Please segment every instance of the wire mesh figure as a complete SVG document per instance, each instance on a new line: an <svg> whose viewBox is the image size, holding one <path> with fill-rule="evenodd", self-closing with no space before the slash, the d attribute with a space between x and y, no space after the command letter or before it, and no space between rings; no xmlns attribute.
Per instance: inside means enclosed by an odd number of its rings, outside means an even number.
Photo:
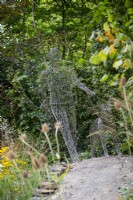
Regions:
<svg viewBox="0 0 133 200"><path fill-rule="evenodd" d="M56 48L52 48L49 53L50 67L41 74L41 82L46 83L48 87L49 95L49 102L52 113L54 116L56 120L61 122L61 132L65 142L67 148L71 158L72 162L78 161L79 159L76 147L76 115L74 95L72 89L74 85L78 86L78 87L86 92L89 96L94 95L94 93L82 83L80 82L75 73L72 69L70 69L62 64L62 60L61 55L58 49Z"/></svg>
<svg viewBox="0 0 133 200"><path fill-rule="evenodd" d="M109 156L107 148L107 145L106 147L109 137L110 134L112 139L113 140L116 151L119 156L121 156L122 155L119 149L118 142L116 127L116 125L113 119L111 112L111 107L110 109L109 105L103 104L100 106L100 111L98 115L98 117L92 124L90 128L90 132L91 136L90 135L91 149L91 157L95 157L96 149L96 148L99 144L102 148L101 151L103 151L104 155L105 156Z"/></svg>

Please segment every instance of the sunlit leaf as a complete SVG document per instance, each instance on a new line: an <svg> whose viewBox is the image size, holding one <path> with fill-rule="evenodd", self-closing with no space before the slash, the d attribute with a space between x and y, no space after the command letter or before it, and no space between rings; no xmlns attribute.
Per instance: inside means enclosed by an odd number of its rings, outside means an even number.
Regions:
<svg viewBox="0 0 133 200"><path fill-rule="evenodd" d="M110 28L108 22L105 22L103 26L104 31L108 32L109 30L110 32Z"/></svg>
<svg viewBox="0 0 133 200"><path fill-rule="evenodd" d="M104 61L107 57L107 54L104 53L104 50L101 50L98 54L98 55L100 59L100 61Z"/></svg>
<svg viewBox="0 0 133 200"><path fill-rule="evenodd" d="M125 59L122 65L123 68L128 69L132 67L133 65L133 64L130 59L126 59L126 61Z"/></svg>
<svg viewBox="0 0 133 200"><path fill-rule="evenodd" d="M56 155L57 159L60 159L60 156L57 152Z"/></svg>
<svg viewBox="0 0 133 200"><path fill-rule="evenodd" d="M123 61L121 60L117 60L119 61L115 61L113 65L113 67L117 69L122 65Z"/></svg>
<svg viewBox="0 0 133 200"><path fill-rule="evenodd" d="M108 17L108 21L111 22L113 21L113 15L109 14Z"/></svg>
<svg viewBox="0 0 133 200"><path fill-rule="evenodd" d="M97 55L93 55L90 59L90 63L95 64L93 65L97 65L100 64L101 60L99 56Z"/></svg>
<svg viewBox="0 0 133 200"><path fill-rule="evenodd" d="M113 43L115 41L115 37L110 33L110 31L106 32L105 31L105 35L107 39L110 43Z"/></svg>
<svg viewBox="0 0 133 200"><path fill-rule="evenodd" d="M132 52L133 50L133 42L130 42L132 43L127 46L127 51Z"/></svg>
<svg viewBox="0 0 133 200"><path fill-rule="evenodd" d="M109 55L110 54L115 54L116 52L116 50L112 44L110 47Z"/></svg>
<svg viewBox="0 0 133 200"><path fill-rule="evenodd" d="M93 31L91 37L88 39L90 40L94 39L95 35L95 31Z"/></svg>
<svg viewBox="0 0 133 200"><path fill-rule="evenodd" d="M95 39L99 42L103 42L103 38L99 36Z"/></svg>
<svg viewBox="0 0 133 200"><path fill-rule="evenodd" d="M86 61L82 58L80 58L78 62L80 63L78 64L82 64Z"/></svg>
<svg viewBox="0 0 133 200"><path fill-rule="evenodd" d="M108 54L110 50L110 46L109 48L108 46L103 49L104 54Z"/></svg>
<svg viewBox="0 0 133 200"><path fill-rule="evenodd" d="M104 82L108 79L108 75L107 74L103 76L100 80L100 82Z"/></svg>

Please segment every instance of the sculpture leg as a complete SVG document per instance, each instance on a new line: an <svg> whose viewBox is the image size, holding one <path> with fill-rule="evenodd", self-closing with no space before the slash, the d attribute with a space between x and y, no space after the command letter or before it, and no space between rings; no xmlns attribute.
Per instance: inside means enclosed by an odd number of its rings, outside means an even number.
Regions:
<svg viewBox="0 0 133 200"><path fill-rule="evenodd" d="M118 142L118 141L117 137L113 134L112 134L115 148L116 150L117 155L120 157L122 156L122 154L119 147ZM116 133L115 132L115 134L116 134Z"/></svg>
<svg viewBox="0 0 133 200"><path fill-rule="evenodd" d="M78 140L77 136L78 138L77 131L77 127L76 118L76 114L75 107L71 105L70 106L67 113L68 113L69 123L71 133L76 147L77 147L77 138Z"/></svg>
<svg viewBox="0 0 133 200"><path fill-rule="evenodd" d="M52 105L52 111L56 119L56 120L61 122L61 132L67 148L70 155L71 161L74 162L79 161L79 159L76 147L74 143L74 141L72 137L72 134L71 133L69 124L67 114L65 110L66 109L57 109L56 105L54 105L56 106Z"/></svg>
<svg viewBox="0 0 133 200"><path fill-rule="evenodd" d="M97 146L101 146L101 140L99 135L95 134L96 135L91 136L90 140L91 138L91 150L90 154L92 158L97 156L96 155Z"/></svg>
<svg viewBox="0 0 133 200"><path fill-rule="evenodd" d="M91 150L90 154L91 158L95 157L96 144L96 142L92 143L91 144Z"/></svg>
<svg viewBox="0 0 133 200"><path fill-rule="evenodd" d="M102 136L102 132L100 136L102 147L104 152L104 156L108 157L109 156L106 144L106 138L105 137L107 136L103 135Z"/></svg>

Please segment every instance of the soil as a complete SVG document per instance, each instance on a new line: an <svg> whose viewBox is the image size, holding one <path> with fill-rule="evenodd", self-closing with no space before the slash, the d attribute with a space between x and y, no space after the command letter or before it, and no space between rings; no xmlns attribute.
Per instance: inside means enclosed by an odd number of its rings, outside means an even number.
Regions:
<svg viewBox="0 0 133 200"><path fill-rule="evenodd" d="M86 160L84 160L78 163L73 164L72 167L68 173L65 177L61 185L61 188L59 193L60 199L59 197L57 198L57 194L52 197L53 200L58 199L63 200L121 200L122 198L121 193L122 193L126 192L125 187L129 190L133 190L133 158L125 157L102 157L98 158L94 158Z"/></svg>

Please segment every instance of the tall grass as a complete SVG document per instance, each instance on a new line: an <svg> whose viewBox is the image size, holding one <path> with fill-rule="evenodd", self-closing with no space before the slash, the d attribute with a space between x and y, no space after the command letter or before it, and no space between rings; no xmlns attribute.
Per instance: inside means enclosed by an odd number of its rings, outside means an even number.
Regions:
<svg viewBox="0 0 133 200"><path fill-rule="evenodd" d="M122 127L123 131L124 134L125 132L126 138L126 143L128 148L128 152L130 156L132 155L133 141L133 92L132 88L133 89L132 85L133 81L133 77L131 77L127 82L125 77L121 77L120 83L121 99L114 99L114 105L115 109L119 112L120 119L117 121L119 121L119 125Z"/></svg>

